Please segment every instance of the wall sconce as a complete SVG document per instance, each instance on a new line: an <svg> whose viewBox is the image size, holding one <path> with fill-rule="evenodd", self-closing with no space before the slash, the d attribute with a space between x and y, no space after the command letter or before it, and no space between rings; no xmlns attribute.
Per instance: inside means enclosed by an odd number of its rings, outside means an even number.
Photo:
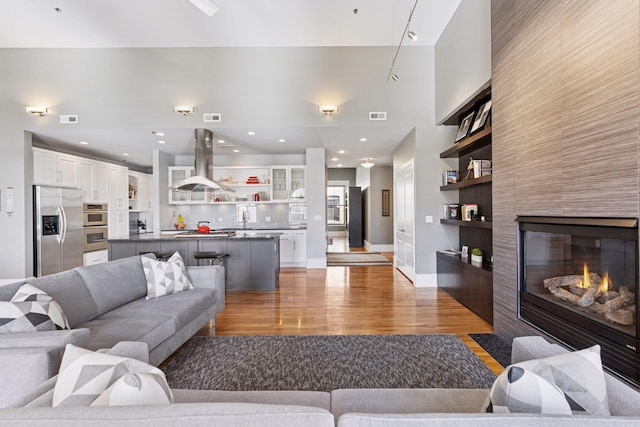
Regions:
<svg viewBox="0 0 640 427"><path fill-rule="evenodd" d="M27 106L26 108L26 112L31 114L33 115L37 115L42 117L48 113L48 111L47 107L37 106Z"/></svg>
<svg viewBox="0 0 640 427"><path fill-rule="evenodd" d="M174 106L173 109L174 112L179 113L186 116L194 112L194 107L192 106Z"/></svg>
<svg viewBox="0 0 640 427"><path fill-rule="evenodd" d="M361 167L362 166L366 168L370 168L374 166L375 165L372 160L373 159L367 158L361 163Z"/></svg>
<svg viewBox="0 0 640 427"><path fill-rule="evenodd" d="M337 106L333 105L323 105L318 107L320 112L325 114L326 115L331 115L336 112L337 112L338 108Z"/></svg>

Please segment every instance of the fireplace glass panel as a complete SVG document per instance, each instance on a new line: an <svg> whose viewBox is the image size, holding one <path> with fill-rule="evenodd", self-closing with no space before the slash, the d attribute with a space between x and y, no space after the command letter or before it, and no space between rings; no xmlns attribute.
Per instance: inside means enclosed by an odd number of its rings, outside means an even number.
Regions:
<svg viewBox="0 0 640 427"><path fill-rule="evenodd" d="M604 237L598 235L598 228L584 228L559 227L570 231L549 232L528 230L522 235L523 243L523 250L521 290L526 294L534 295L560 308L556 313L567 310L618 331L636 339L636 307L638 280L637 276L638 264L637 250L638 242L632 238L622 236ZM583 229L587 229L586 233L579 233Z"/></svg>

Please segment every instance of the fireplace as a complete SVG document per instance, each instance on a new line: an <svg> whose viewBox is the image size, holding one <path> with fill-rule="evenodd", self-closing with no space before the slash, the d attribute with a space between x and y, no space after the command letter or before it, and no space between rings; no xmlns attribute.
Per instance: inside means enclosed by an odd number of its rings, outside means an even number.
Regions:
<svg viewBox="0 0 640 427"><path fill-rule="evenodd" d="M611 372L635 385L640 387L640 347L637 306L638 298L638 218L586 218L521 216L517 218L519 225L519 318L575 349L597 344L601 345L603 363Z"/></svg>

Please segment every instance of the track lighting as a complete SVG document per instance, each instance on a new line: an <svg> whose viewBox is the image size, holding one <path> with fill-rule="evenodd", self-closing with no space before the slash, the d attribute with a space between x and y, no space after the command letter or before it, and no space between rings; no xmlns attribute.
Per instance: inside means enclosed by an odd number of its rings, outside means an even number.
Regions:
<svg viewBox="0 0 640 427"><path fill-rule="evenodd" d="M414 31L409 31L409 28L412 18L414 12L418 2L418 0L415 0L414 6L410 11L409 17L403 33L398 46L394 55L390 69L388 74L387 81L391 78L395 81L398 81L398 76L393 72L396 60L405 37L406 36L413 40L417 40L417 35Z"/></svg>

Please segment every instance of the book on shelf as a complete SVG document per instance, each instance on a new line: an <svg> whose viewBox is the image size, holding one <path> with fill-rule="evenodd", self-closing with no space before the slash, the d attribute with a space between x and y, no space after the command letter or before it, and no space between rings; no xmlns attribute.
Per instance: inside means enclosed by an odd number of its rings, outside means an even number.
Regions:
<svg viewBox="0 0 640 427"><path fill-rule="evenodd" d="M492 160L473 160L473 177L478 178L492 174Z"/></svg>
<svg viewBox="0 0 640 427"><path fill-rule="evenodd" d="M453 170L448 170L442 174L442 185L457 183L457 171Z"/></svg>

